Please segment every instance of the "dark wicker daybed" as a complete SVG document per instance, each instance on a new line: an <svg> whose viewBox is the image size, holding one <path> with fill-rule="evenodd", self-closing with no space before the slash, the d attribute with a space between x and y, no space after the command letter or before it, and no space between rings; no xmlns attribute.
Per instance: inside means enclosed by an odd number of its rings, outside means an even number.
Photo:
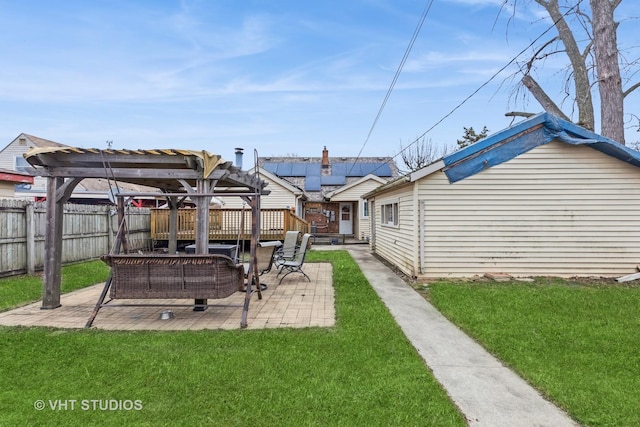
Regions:
<svg viewBox="0 0 640 427"><path fill-rule="evenodd" d="M244 269L242 265L236 264L228 256L211 254L199 255L184 254L178 255L146 254L129 254L125 255L105 255L101 259L112 267L112 280L110 288L110 298L115 299L216 299L225 298L243 289L244 285Z"/></svg>

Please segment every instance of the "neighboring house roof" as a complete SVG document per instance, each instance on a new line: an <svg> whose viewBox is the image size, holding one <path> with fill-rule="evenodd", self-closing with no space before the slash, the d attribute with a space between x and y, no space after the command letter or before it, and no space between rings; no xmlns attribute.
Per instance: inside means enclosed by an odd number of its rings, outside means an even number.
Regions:
<svg viewBox="0 0 640 427"><path fill-rule="evenodd" d="M310 201L324 201L333 192L343 187L348 186L368 175L390 179L398 176L398 171L392 157L328 157L328 151L325 146L321 157L258 157L258 163L262 168L276 176L281 178L300 188L302 188Z"/></svg>
<svg viewBox="0 0 640 427"><path fill-rule="evenodd" d="M52 141L46 139L31 135L23 133L18 137L22 136L26 137L31 140L34 145L38 147L63 147L66 145Z"/></svg>
<svg viewBox="0 0 640 427"><path fill-rule="evenodd" d="M11 170L4 169L0 168L0 181L12 182L19 183L33 184L34 180L34 177L28 174Z"/></svg>
<svg viewBox="0 0 640 427"><path fill-rule="evenodd" d="M28 140L32 143L29 145L25 145L26 149L30 147L63 147L64 145L56 142L37 137L29 134L21 133L11 142L24 141ZM11 144L11 143L4 147L5 148L0 149L0 153L6 150Z"/></svg>
<svg viewBox="0 0 640 427"><path fill-rule="evenodd" d="M436 172L443 171L451 183L462 180L492 167L508 161L537 147L555 140L572 145L584 145L637 167L640 167L640 152L631 149L623 145L548 113L542 113L525 120L513 126L485 138L458 151L448 155L426 166L389 183L365 195L367 197L371 196L378 192L390 189L408 182L412 182Z"/></svg>
<svg viewBox="0 0 640 427"><path fill-rule="evenodd" d="M276 175L261 167L257 167L257 173L264 176L270 181L276 182L288 190L295 195L304 196L304 191L290 182ZM249 172L256 173L256 169L255 167L251 169L250 168Z"/></svg>
<svg viewBox="0 0 640 427"><path fill-rule="evenodd" d="M334 197L344 192L365 182L370 180L377 181L380 185L384 184L388 181L373 174L369 174L353 182L327 194L326 197L330 198Z"/></svg>

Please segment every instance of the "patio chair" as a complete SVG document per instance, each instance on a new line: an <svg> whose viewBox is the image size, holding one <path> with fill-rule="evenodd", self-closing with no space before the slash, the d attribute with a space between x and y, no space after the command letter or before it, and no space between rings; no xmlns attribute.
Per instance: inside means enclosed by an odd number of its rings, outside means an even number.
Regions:
<svg viewBox="0 0 640 427"><path fill-rule="evenodd" d="M257 255L259 274L261 275L270 271L273 265L275 256L282 247L283 243L279 241L268 241L266 242L258 242Z"/></svg>
<svg viewBox="0 0 640 427"><path fill-rule="evenodd" d="M284 241L281 247L275 252L274 259L274 263L277 269L280 270L281 266L284 262L293 260L296 253L299 231L287 231L285 235Z"/></svg>
<svg viewBox="0 0 640 427"><path fill-rule="evenodd" d="M258 242L256 250L256 255L258 271L258 275L261 276L270 271L273 265L276 252L282 246L282 242L278 241L269 241L267 242ZM245 279L248 278L250 263L243 263ZM260 282L261 290L266 290L268 286L265 282ZM253 283L255 286L255 277Z"/></svg>
<svg viewBox="0 0 640 427"><path fill-rule="evenodd" d="M305 257L311 234L307 233L302 236L301 244L293 259L288 261L284 261L280 266L280 269L276 277L278 277L283 271L287 271L284 275L280 280L279 285L285 277L291 273L298 272L305 276L310 283L311 281L309 277L302 269L304 263Z"/></svg>

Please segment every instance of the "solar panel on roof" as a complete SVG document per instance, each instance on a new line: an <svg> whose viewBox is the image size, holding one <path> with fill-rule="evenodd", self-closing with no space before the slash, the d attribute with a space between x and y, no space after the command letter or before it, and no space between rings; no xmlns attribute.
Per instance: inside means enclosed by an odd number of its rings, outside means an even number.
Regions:
<svg viewBox="0 0 640 427"><path fill-rule="evenodd" d="M297 176L301 177L302 176L306 176L307 174L306 172L308 164L304 163L292 163L292 167L291 176Z"/></svg>
<svg viewBox="0 0 640 427"><path fill-rule="evenodd" d="M392 176L392 172L391 167L388 162L382 162L380 163L374 163L372 164L376 165L375 169L370 172L378 176Z"/></svg>
<svg viewBox="0 0 640 427"><path fill-rule="evenodd" d="M303 188L307 191L320 191L321 187L321 181L320 176L307 176L305 182L305 188Z"/></svg>
<svg viewBox="0 0 640 427"><path fill-rule="evenodd" d="M349 165L349 168L350 172L348 172L349 177L350 176L362 176L366 175L363 172L362 168L363 164L358 162L359 163L353 163Z"/></svg>
<svg viewBox="0 0 640 427"><path fill-rule="evenodd" d="M365 176L372 173L376 173L377 172L376 168L380 166L380 164L374 163L364 163L359 166L361 166L361 170L362 176Z"/></svg>
<svg viewBox="0 0 640 427"><path fill-rule="evenodd" d="M344 176L326 175L328 176L321 176L321 185L342 185L346 184L346 177Z"/></svg>
<svg viewBox="0 0 640 427"><path fill-rule="evenodd" d="M321 174L321 165L317 163L315 164L307 164L306 172L306 176L320 176Z"/></svg>
<svg viewBox="0 0 640 427"><path fill-rule="evenodd" d="M292 173L293 165L290 163L282 162L278 164L278 174L279 176L286 177L293 176Z"/></svg>
<svg viewBox="0 0 640 427"><path fill-rule="evenodd" d="M264 169L271 173L277 174L277 163L264 163L263 166Z"/></svg>
<svg viewBox="0 0 640 427"><path fill-rule="evenodd" d="M344 163L333 163L331 166L331 171L332 175L345 176L346 174L346 168Z"/></svg>

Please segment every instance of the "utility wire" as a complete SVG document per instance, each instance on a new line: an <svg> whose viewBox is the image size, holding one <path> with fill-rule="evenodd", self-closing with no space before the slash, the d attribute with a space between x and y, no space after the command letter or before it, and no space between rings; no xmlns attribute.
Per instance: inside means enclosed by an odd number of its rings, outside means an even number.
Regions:
<svg viewBox="0 0 640 427"><path fill-rule="evenodd" d="M347 175L351 172L368 142L392 92L416 40L433 3L433 0L429 0L421 16L417 26L407 47L400 63L396 71L389 88L388 89L383 101L371 126L367 136L355 160L347 174Z"/></svg>
<svg viewBox="0 0 640 427"><path fill-rule="evenodd" d="M570 8L559 18L555 21L535 39L488 79L469 95L451 110L424 132L419 137L415 138L412 142L402 149L399 153L392 157L392 160L396 159L401 154L415 144L422 138L449 117L492 81L501 73L518 59L522 55L552 29L555 28L560 19L564 18L566 16L579 6L582 0L580 0L574 6Z"/></svg>

